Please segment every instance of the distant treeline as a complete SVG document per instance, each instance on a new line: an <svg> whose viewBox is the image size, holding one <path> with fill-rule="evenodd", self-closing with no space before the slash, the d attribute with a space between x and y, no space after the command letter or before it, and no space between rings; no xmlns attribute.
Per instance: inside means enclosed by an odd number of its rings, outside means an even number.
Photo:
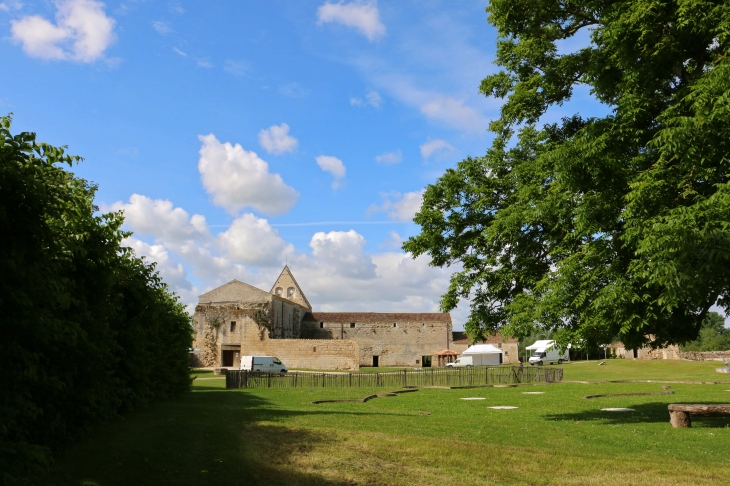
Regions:
<svg viewBox="0 0 730 486"><path fill-rule="evenodd" d="M51 464L53 451L92 425L160 399L177 396L189 389L188 349L192 338L190 318L150 264L136 257L121 241L130 234L120 230L124 217L118 213L99 215L93 200L97 188L65 169L81 159L66 155L63 149L36 142L34 133L10 134L11 118L0 116L0 474L5 485L28 480L36 469Z"/></svg>

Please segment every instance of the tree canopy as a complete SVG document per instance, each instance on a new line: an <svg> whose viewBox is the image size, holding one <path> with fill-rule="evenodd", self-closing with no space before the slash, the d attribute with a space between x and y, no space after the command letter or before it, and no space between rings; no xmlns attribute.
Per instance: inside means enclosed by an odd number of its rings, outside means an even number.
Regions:
<svg viewBox="0 0 730 486"><path fill-rule="evenodd" d="M190 316L163 283L152 265L136 257L122 242L129 234L119 229L124 221L121 213L99 214L93 202L96 187L65 169L81 159L66 154L64 149L37 142L33 133L10 134L11 118L0 116L0 384L0 478L5 485L29 476L36 467L50 463L52 451L92 424L149 403L185 392L190 387L188 350L193 337Z"/></svg>
<svg viewBox="0 0 730 486"><path fill-rule="evenodd" d="M730 185L728 175L730 148L730 5L727 1L684 0L674 1L492 0L487 10L489 22L499 30L496 64L503 69L481 81L480 93L505 100L499 118L489 125L495 139L483 157L468 157L425 189L422 206L414 220L422 230L402 246L413 255L430 254L434 266L454 265L457 269L440 304L444 312L453 309L462 298L472 303L466 329L473 338L496 331L522 336L541 330L561 330L561 344L582 339L592 343L610 342L615 335L630 347L682 343L696 339L712 305L730 310ZM568 101L577 85L586 85L596 100L610 108L607 117L584 117L578 112L555 123L542 123L546 111ZM581 47L564 53L572 38L574 44L588 38Z"/></svg>

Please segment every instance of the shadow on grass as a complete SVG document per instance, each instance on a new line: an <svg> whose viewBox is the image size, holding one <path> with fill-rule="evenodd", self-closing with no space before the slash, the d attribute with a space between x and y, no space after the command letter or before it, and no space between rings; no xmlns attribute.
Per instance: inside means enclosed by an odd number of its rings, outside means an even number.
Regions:
<svg viewBox="0 0 730 486"><path fill-rule="evenodd" d="M311 484L340 485L353 483L329 480L322 475L301 470L301 464L309 464L307 455L316 448L338 446L337 439L326 434L277 424L298 415L311 414L342 414L336 411L297 411L278 408L259 396L243 392L209 391L202 393L190 393L179 400L158 404L100 428L81 442L58 454L56 463L50 473L37 479L34 484L89 486L153 485L169 484L180 485L237 485L276 484L307 485Z"/></svg>
<svg viewBox="0 0 730 486"><path fill-rule="evenodd" d="M626 412L620 412L602 411L601 408L617 407L614 405L601 405L599 399L590 402L596 406L595 410L588 410L580 412L546 415L544 419L554 421L599 421L609 425L640 423L665 423L669 426L669 418L668 405L681 402L677 401L658 402L629 405L622 405L622 407L634 409L634 411ZM730 427L730 416L720 417L708 417L692 416L692 427L702 427L719 428ZM718 404L726 402L701 402L705 404Z"/></svg>

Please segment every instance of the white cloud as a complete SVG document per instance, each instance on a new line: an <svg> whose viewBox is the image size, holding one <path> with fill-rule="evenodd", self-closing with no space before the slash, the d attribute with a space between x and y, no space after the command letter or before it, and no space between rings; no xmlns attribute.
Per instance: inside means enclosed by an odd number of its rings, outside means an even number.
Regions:
<svg viewBox="0 0 730 486"><path fill-rule="evenodd" d="M45 59L70 60L88 63L100 59L115 37L113 32L115 21L104 13L103 4L93 0L65 0L57 2L56 25L40 16L34 15L11 21L12 40L21 44L23 49L29 56Z"/></svg>
<svg viewBox="0 0 730 486"><path fill-rule="evenodd" d="M375 278L375 267L369 255L362 252L366 242L364 237L353 230L345 231L333 231L328 233L320 232L314 234L310 242L313 256L320 268L327 268L329 274L364 279Z"/></svg>
<svg viewBox="0 0 730 486"><path fill-rule="evenodd" d="M249 69L247 62L241 61L229 60L225 61L223 69L227 72L237 77L244 77Z"/></svg>
<svg viewBox="0 0 730 486"><path fill-rule="evenodd" d="M173 29L170 23L166 21L153 21L152 24L153 27L159 34L164 35L173 32Z"/></svg>
<svg viewBox="0 0 730 486"><path fill-rule="evenodd" d="M452 152L456 150L452 145L445 141L440 139L434 139L426 142L420 146L420 152L423 158L427 160L435 154L442 154L446 152Z"/></svg>
<svg viewBox="0 0 730 486"><path fill-rule="evenodd" d="M380 194L385 200L382 205L373 205L369 207L367 213L370 214L378 212L386 212L389 219L396 221L404 221L402 222L412 221L415 215L421 207L422 202L423 190L402 194L398 192Z"/></svg>
<svg viewBox="0 0 730 486"><path fill-rule="evenodd" d="M234 214L247 206L267 214L283 214L294 206L299 195L294 188L286 185L279 174L269 172L268 164L254 152L245 150L238 144L220 143L213 134L198 137L202 143L198 167L204 188L213 196L213 202Z"/></svg>
<svg viewBox="0 0 730 486"><path fill-rule="evenodd" d="M209 69L215 66L208 60L208 58L200 58L195 60L198 67Z"/></svg>
<svg viewBox="0 0 730 486"><path fill-rule="evenodd" d="M179 49L175 47L173 47L172 50L178 54L184 57L187 57L188 55L188 54Z"/></svg>
<svg viewBox="0 0 730 486"><path fill-rule="evenodd" d="M333 22L357 29L371 41L372 41L384 35L386 31L385 27L381 22L379 16L379 11L375 2L370 3L352 2L346 4L341 2L339 3L326 3L319 7L317 12L318 20L318 25Z"/></svg>
<svg viewBox="0 0 730 486"><path fill-rule="evenodd" d="M442 121L450 125L461 129L465 131L479 131L484 127L483 118L475 109L464 105L464 100L458 100L447 96L439 95L421 105L421 112L428 117Z"/></svg>
<svg viewBox="0 0 730 486"><path fill-rule="evenodd" d="M249 212L236 219L227 230L219 235L221 246L232 260L255 266L281 266L285 254L294 252L294 246L286 243L279 235L278 231L271 227L266 219L258 218Z"/></svg>
<svg viewBox="0 0 730 486"><path fill-rule="evenodd" d="M261 146L268 152L277 155L287 152L293 152L297 147L298 143L297 139L289 135L290 128L287 123L282 123L280 126L274 125L266 129L262 129L258 135L258 139Z"/></svg>
<svg viewBox="0 0 730 486"><path fill-rule="evenodd" d="M129 227L135 232L151 236L167 243L181 243L187 240L196 240L201 241L210 237L210 233L204 216L197 214L191 216L183 209L179 207L175 208L170 200L154 200L140 194L133 194L130 198L128 203L117 202L107 207L103 207L103 211L124 211L125 225Z"/></svg>
<svg viewBox="0 0 730 486"><path fill-rule="evenodd" d="M0 11L3 11L8 12L12 10L17 10L22 8L22 3L18 1L12 1L8 2L0 2Z"/></svg>
<svg viewBox="0 0 730 486"><path fill-rule="evenodd" d="M322 170L331 174L335 179L332 184L333 190L341 186L341 180L346 176L346 168L343 163L339 158L332 156L327 156L323 155L315 158L317 163Z"/></svg>
<svg viewBox="0 0 730 486"><path fill-rule="evenodd" d="M168 8L170 12L182 15L183 14L185 13L185 9L177 2L171 2L168 4Z"/></svg>
<svg viewBox="0 0 730 486"><path fill-rule="evenodd" d="M350 102L351 106L364 106L368 105L377 108L382 104L382 98L379 93L367 87L364 100L360 98L355 97L351 97Z"/></svg>
<svg viewBox="0 0 730 486"><path fill-rule="evenodd" d="M385 165L391 165L399 163L402 161L402 154L400 149L394 152L387 152L376 156L375 159L378 163Z"/></svg>
<svg viewBox="0 0 730 486"><path fill-rule="evenodd" d="M128 237L123 241L123 245L133 249L138 256L143 256L157 264L156 268L159 272L164 282L174 290L179 293L192 290L193 286L187 279L187 273L182 264L173 260L165 246L161 244L151 245L134 237Z"/></svg>

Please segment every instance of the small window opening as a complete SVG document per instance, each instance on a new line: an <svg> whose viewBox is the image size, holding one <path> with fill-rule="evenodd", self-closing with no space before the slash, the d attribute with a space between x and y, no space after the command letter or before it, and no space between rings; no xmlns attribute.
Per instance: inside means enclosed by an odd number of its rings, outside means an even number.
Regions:
<svg viewBox="0 0 730 486"><path fill-rule="evenodd" d="M419 364L420 362L420 360L418 359L416 359L416 364Z"/></svg>
<svg viewBox="0 0 730 486"><path fill-rule="evenodd" d="M355 323L350 323L350 328L355 328Z"/></svg>
<svg viewBox="0 0 730 486"><path fill-rule="evenodd" d="M287 297L289 298L293 297L295 293L295 289L292 287L291 287L287 289Z"/></svg>
<svg viewBox="0 0 730 486"><path fill-rule="evenodd" d="M320 324L320 328L324 328L324 322L323 322L318 323Z"/></svg>
<svg viewBox="0 0 730 486"><path fill-rule="evenodd" d="M230 324L230 332L235 332L236 328L236 323L235 321L231 321Z"/></svg>
<svg viewBox="0 0 730 486"><path fill-rule="evenodd" d="M277 287L275 290L275 295L280 296L282 295L283 291L283 290L281 287Z"/></svg>
<svg viewBox="0 0 730 486"><path fill-rule="evenodd" d="M317 350L317 348L315 347L313 347L313 352L316 352Z"/></svg>
<svg viewBox="0 0 730 486"><path fill-rule="evenodd" d="M397 323L393 323L393 328L396 328L397 327Z"/></svg>

